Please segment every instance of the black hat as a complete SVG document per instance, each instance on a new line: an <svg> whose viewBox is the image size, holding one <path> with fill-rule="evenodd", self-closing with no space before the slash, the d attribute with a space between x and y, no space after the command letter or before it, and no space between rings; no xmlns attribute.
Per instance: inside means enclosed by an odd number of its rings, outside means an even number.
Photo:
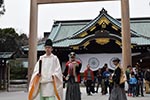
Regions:
<svg viewBox="0 0 150 100"><path fill-rule="evenodd" d="M52 44L53 44L51 39L47 39L44 46L52 46Z"/></svg>
<svg viewBox="0 0 150 100"><path fill-rule="evenodd" d="M120 59L116 57L114 57L112 61L115 62L120 62Z"/></svg>

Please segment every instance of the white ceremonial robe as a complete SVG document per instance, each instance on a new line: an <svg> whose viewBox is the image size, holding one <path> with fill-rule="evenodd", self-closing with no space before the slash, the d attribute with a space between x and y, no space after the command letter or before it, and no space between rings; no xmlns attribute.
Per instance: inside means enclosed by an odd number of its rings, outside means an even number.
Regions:
<svg viewBox="0 0 150 100"><path fill-rule="evenodd" d="M44 97L48 97L55 96L54 88L53 83L52 75L54 75L56 78L56 85L58 93L61 99L62 100L63 100L63 86L62 73L60 64L58 59L57 56L56 56L53 54L49 55L51 56L46 56L46 54L42 56L40 56L40 58L36 64L32 75L30 83L31 81L32 83L32 80L39 71L39 60L42 60L41 78L40 82L40 86L41 96Z"/></svg>

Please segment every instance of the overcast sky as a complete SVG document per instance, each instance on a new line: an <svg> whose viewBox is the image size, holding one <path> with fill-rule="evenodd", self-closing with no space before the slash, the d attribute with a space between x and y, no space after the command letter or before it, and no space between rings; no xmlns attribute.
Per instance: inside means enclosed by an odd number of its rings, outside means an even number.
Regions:
<svg viewBox="0 0 150 100"><path fill-rule="evenodd" d="M102 8L105 8L112 17L117 18L121 18L121 11L120 0L116 1L111 1L97 2L93 2L71 3L51 4L39 5L38 18L38 36L39 38L43 37L43 33L46 32L50 32L51 30L52 25L55 19L56 20L72 20L89 19L93 19L98 16L99 12ZM5 6L6 6L6 10L5 14L6 15L0 16L0 28L8 28L10 27L15 28L17 32L22 33L26 33L28 36L29 32L29 28L30 8L30 0L4 0ZM149 17L150 19L150 0L129 0L130 6L130 17L132 18L139 17Z"/></svg>

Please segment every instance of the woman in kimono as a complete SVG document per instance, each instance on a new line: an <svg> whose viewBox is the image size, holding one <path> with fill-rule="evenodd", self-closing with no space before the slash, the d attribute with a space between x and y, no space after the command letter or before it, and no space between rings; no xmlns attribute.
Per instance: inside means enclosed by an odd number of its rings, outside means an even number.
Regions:
<svg viewBox="0 0 150 100"><path fill-rule="evenodd" d="M59 61L57 57L57 56L52 53L52 42L49 38L47 41L46 39L45 46L45 51L46 53L44 55L40 56L40 57L34 68L34 69L30 82L29 88L29 92L30 94L28 95L32 96L32 94L37 94L33 92L38 92L35 90L34 89L39 88L40 98L40 100L57 100L56 97L59 97L59 100L63 100L63 82L62 77L63 77ZM38 87L35 85L39 83L34 83L34 77L37 75L41 76L40 77L40 81L39 82L40 86ZM43 62L41 64L41 72L42 73L38 74L39 70L39 61ZM32 100L35 98L33 97L31 100ZM33 87L34 85L34 88Z"/></svg>
<svg viewBox="0 0 150 100"><path fill-rule="evenodd" d="M114 83L114 85L110 95L109 100L127 100L127 99L124 88L125 87L125 83L120 83L121 76L123 72L123 70L120 66L120 59L118 58L114 58L113 61L113 63L115 66L114 74L112 78Z"/></svg>
<svg viewBox="0 0 150 100"><path fill-rule="evenodd" d="M72 51L69 55L70 59L66 64L66 66L65 70L63 74L64 74L64 78L66 78L67 82L66 96L65 100L81 100L81 96L79 84L80 82L80 76L81 62L77 60L76 60L75 56L77 55L73 52Z"/></svg>

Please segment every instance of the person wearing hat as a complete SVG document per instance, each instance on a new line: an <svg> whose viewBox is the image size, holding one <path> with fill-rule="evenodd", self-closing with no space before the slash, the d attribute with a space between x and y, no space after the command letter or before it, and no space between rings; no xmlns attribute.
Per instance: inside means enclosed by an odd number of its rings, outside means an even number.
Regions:
<svg viewBox="0 0 150 100"><path fill-rule="evenodd" d="M45 48L45 54L41 56L40 57L36 64L34 68L33 74L32 74L30 86L31 86L33 78L38 74L39 70L39 61L41 61L41 69L40 78L41 76L40 83L39 91L40 95L40 100L56 100L56 97L60 97L59 98L58 100L63 100L63 82L62 77L63 77L60 64L58 57L52 53L53 47L52 49L53 45L53 44L51 39L47 39L44 46ZM54 87L54 83L56 83L55 85ZM58 87L55 87L56 86Z"/></svg>
<svg viewBox="0 0 150 100"><path fill-rule="evenodd" d="M66 95L65 100L81 100L81 96L79 84L80 82L80 70L82 65L81 62L76 59L76 55L75 52L71 52L69 55L69 60L66 64L66 66L63 74L65 79L67 80L67 84Z"/></svg>
<svg viewBox="0 0 150 100"><path fill-rule="evenodd" d="M110 95L109 98L109 100L127 100L127 99L124 88L125 87L125 83L123 82L122 84L121 79L121 77L123 73L123 70L120 65L120 59L116 57L115 57L112 62L114 62L112 63L116 66L115 67L114 73L112 78L113 80L114 85Z"/></svg>

